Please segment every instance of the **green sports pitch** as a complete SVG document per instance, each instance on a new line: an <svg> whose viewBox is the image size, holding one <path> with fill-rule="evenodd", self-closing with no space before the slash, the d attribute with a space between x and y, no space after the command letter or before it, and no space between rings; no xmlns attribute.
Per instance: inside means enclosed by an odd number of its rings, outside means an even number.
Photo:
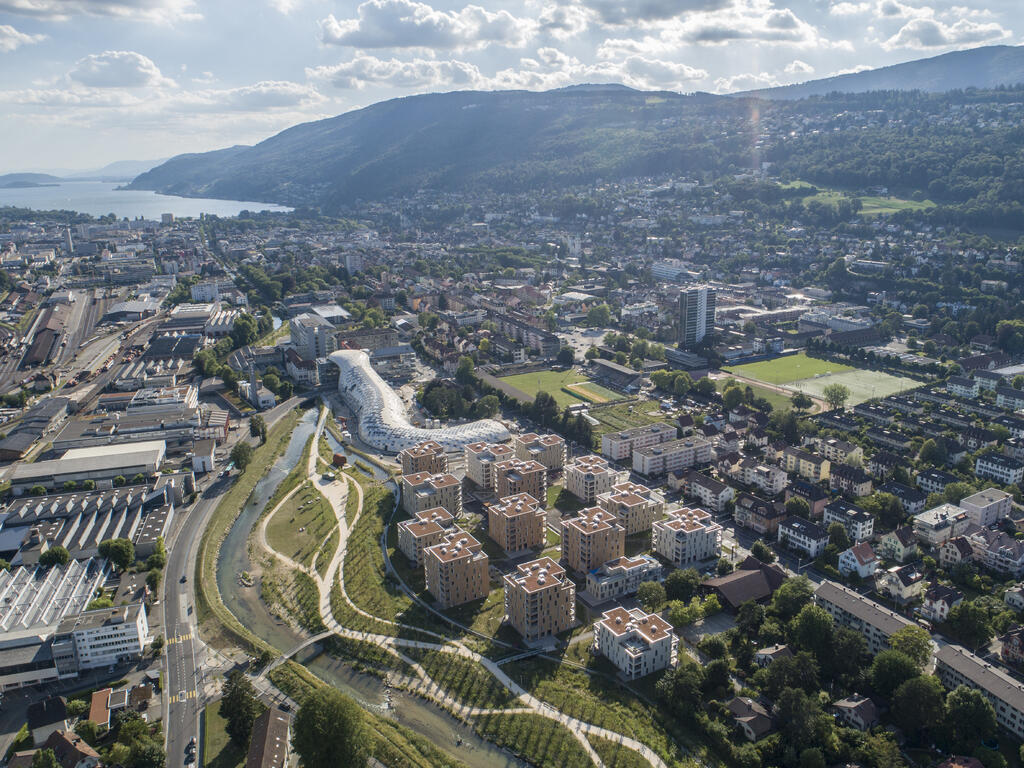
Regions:
<svg viewBox="0 0 1024 768"><path fill-rule="evenodd" d="M816 358L810 358L803 352L795 354L743 365L724 367L725 371L766 383L779 385L810 378L848 372L855 370L852 366Z"/></svg>

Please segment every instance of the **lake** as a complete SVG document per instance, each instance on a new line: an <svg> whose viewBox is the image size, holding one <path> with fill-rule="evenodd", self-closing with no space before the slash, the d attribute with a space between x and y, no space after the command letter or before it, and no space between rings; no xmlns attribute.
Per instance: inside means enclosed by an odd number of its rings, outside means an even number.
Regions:
<svg viewBox="0 0 1024 768"><path fill-rule="evenodd" d="M178 217L197 217L202 213L220 216L236 216L241 210L258 211L290 211L290 208L266 203L182 197L139 190L118 190L119 183L91 181L69 181L50 186L10 189L0 189L0 206L26 207L36 210L68 210L100 216L112 213L119 218L144 218L159 221L162 213L171 213Z"/></svg>

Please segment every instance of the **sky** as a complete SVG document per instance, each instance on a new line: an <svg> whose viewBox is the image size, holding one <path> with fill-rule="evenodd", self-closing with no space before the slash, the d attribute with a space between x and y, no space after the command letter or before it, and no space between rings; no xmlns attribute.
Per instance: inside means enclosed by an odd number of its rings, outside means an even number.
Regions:
<svg viewBox="0 0 1024 768"><path fill-rule="evenodd" d="M467 89L550 89L576 83L620 82L636 88L722 93L797 82L896 63L981 45L1024 43L1024 23L1019 0L502 0L351 0L0 0L0 172L96 168L119 160L151 160L258 141L294 124L331 116L389 98L427 92Z"/></svg>

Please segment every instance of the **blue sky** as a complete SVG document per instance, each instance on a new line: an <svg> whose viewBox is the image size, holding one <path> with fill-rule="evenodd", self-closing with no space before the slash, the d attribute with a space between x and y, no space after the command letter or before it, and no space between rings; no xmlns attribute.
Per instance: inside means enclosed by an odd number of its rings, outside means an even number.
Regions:
<svg viewBox="0 0 1024 768"><path fill-rule="evenodd" d="M429 91L512 88L545 89L583 82L620 82L639 88L723 92L796 82L993 43L1019 44L1024 41L1019 0L609 0L475 0L364 0L0 0L0 171L98 167L115 160L145 160L257 141L296 123L334 115L387 98Z"/></svg>

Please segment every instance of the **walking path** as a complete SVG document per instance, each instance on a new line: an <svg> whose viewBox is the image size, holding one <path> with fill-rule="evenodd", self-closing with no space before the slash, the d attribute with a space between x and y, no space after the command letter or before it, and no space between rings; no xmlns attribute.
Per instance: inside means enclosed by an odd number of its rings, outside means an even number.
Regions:
<svg viewBox="0 0 1024 768"><path fill-rule="evenodd" d="M267 521L299 488L289 492L261 522L258 531L259 545L290 566L308 573L314 580L319 591L321 619L328 630L312 637L288 651L266 667L257 679L262 682L267 673L300 651L333 635L364 642L385 648L403 661L414 671L416 678L403 677L405 689L435 702L462 720L485 715L534 714L553 720L568 728L597 767L604 768L604 764L586 736L595 736L617 743L635 751L656 768L668 768L663 760L651 749L635 739L570 716L533 696L507 675L496 662L472 650L459 641L447 638L437 633L375 616L363 610L352 601L346 591L343 568L350 528L345 519L345 510L348 494L354 491L357 495L358 506L352 529L362 515L364 498L361 484L343 474L344 482L323 480L313 483L330 504L338 524L339 544L322 578L314 567L306 567L270 547L265 534ZM458 700L432 679L419 663L404 653L402 649L430 650L451 653L480 664L517 698L519 706L502 709L488 709L472 707ZM373 621L403 629L411 629L423 635L435 638L436 642L409 639L345 628L335 619L331 606L331 588L335 583L339 586L342 599L358 614ZM319 437L324 427L328 410L323 408L314 435L307 476L312 480L316 473Z"/></svg>

